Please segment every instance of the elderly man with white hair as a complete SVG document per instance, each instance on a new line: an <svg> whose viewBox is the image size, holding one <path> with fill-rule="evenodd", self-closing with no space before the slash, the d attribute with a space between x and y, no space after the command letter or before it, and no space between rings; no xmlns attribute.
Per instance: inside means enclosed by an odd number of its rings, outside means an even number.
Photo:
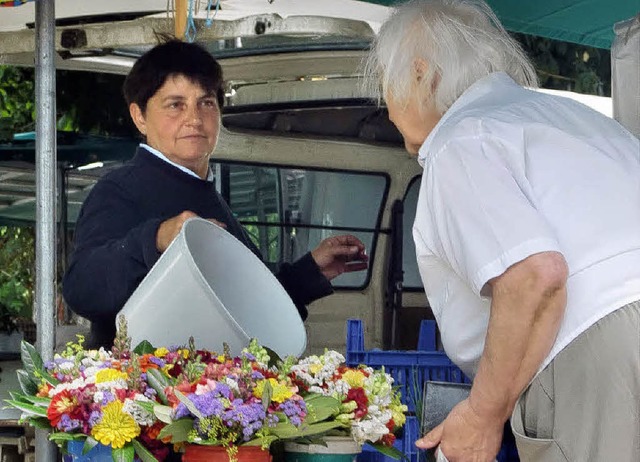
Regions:
<svg viewBox="0 0 640 462"><path fill-rule="evenodd" d="M399 5L382 27L366 62L365 83L386 103L390 118L404 138L406 149L424 168L413 231L419 268L429 302L439 326L445 351L474 380L469 397L457 405L441 425L417 441L419 448L439 448L450 461L491 461L499 450L504 424L510 417L522 461L595 461L638 462L640 455L640 142L618 123L574 101L531 91L537 83L535 69L486 4L469 0L421 0Z"/></svg>

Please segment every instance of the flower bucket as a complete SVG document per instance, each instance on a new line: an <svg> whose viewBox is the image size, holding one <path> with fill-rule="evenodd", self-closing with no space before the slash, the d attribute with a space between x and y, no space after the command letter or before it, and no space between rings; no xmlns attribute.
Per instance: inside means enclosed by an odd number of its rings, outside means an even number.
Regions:
<svg viewBox="0 0 640 462"><path fill-rule="evenodd" d="M64 456L63 461L66 462L113 462L111 447L100 444L96 445L90 451L83 455L82 452L84 445L84 441L69 441L67 444L67 448L68 454Z"/></svg>
<svg viewBox="0 0 640 462"><path fill-rule="evenodd" d="M187 445L182 460L184 462L231 462L226 448L219 446L191 445ZM264 450L259 446L239 446L235 461L240 462L271 462L271 456L269 450Z"/></svg>
<svg viewBox="0 0 640 462"><path fill-rule="evenodd" d="M287 442L284 446L284 450L285 462L356 462L356 456L362 452L361 446L354 441L351 437L337 437L325 437L324 439L326 446L315 444L300 444Z"/></svg>

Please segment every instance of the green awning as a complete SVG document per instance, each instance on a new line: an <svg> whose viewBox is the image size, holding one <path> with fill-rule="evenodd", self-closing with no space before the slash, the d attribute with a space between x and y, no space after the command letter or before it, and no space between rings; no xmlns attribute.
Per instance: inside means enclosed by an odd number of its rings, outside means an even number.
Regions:
<svg viewBox="0 0 640 462"><path fill-rule="evenodd" d="M514 32L545 37L558 40L609 49L614 38L613 25L618 22L628 19L640 14L640 0L487 0L507 29ZM366 0L373 3L389 6L399 2L392 0Z"/></svg>

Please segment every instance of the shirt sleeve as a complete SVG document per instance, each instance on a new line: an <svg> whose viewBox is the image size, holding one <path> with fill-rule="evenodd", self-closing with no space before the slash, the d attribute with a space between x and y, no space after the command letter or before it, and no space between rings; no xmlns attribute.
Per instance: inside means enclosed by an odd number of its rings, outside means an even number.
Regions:
<svg viewBox="0 0 640 462"><path fill-rule="evenodd" d="M156 235L161 219L142 220L140 213L121 188L112 182L105 180L97 183L84 203L76 225L74 240L74 251L63 280L63 293L65 300L74 312L95 322L112 323L116 315L159 257L159 253L156 247Z"/></svg>
<svg viewBox="0 0 640 462"><path fill-rule="evenodd" d="M487 282L503 273L511 266L534 254L546 251L560 251L559 244L552 228L535 207L535 200L528 185L524 168L517 172L518 153L493 137L469 137L449 141L425 166L425 177L422 184L422 194L426 196L427 222L422 226L423 235L428 236L428 244L437 256L447 262L458 275L479 295Z"/></svg>
<svg viewBox="0 0 640 462"><path fill-rule="evenodd" d="M308 313L306 305L318 299L333 293L333 289L331 284L321 272L310 252L309 252L292 264L284 263L276 276L287 292L296 306L303 321L307 318Z"/></svg>

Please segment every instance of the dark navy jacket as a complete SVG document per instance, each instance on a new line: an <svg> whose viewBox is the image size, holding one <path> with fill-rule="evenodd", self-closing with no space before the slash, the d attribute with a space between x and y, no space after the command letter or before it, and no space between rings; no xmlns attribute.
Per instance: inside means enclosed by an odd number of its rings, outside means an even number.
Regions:
<svg viewBox="0 0 640 462"><path fill-rule="evenodd" d="M114 338L116 315L160 256L156 246L156 236L159 225L166 220L188 210L204 218L213 218L226 224L226 229L260 257L259 252L250 240L224 200L216 191L213 183L196 178L171 165L140 146L133 159L126 165L109 173L98 181L83 204L76 224L73 253L63 281L63 295L70 308L78 314L92 321L93 345L110 345ZM282 265L277 277L296 305L303 320L308 315L305 305L332 292L331 284L321 273L309 252L295 263Z"/></svg>

